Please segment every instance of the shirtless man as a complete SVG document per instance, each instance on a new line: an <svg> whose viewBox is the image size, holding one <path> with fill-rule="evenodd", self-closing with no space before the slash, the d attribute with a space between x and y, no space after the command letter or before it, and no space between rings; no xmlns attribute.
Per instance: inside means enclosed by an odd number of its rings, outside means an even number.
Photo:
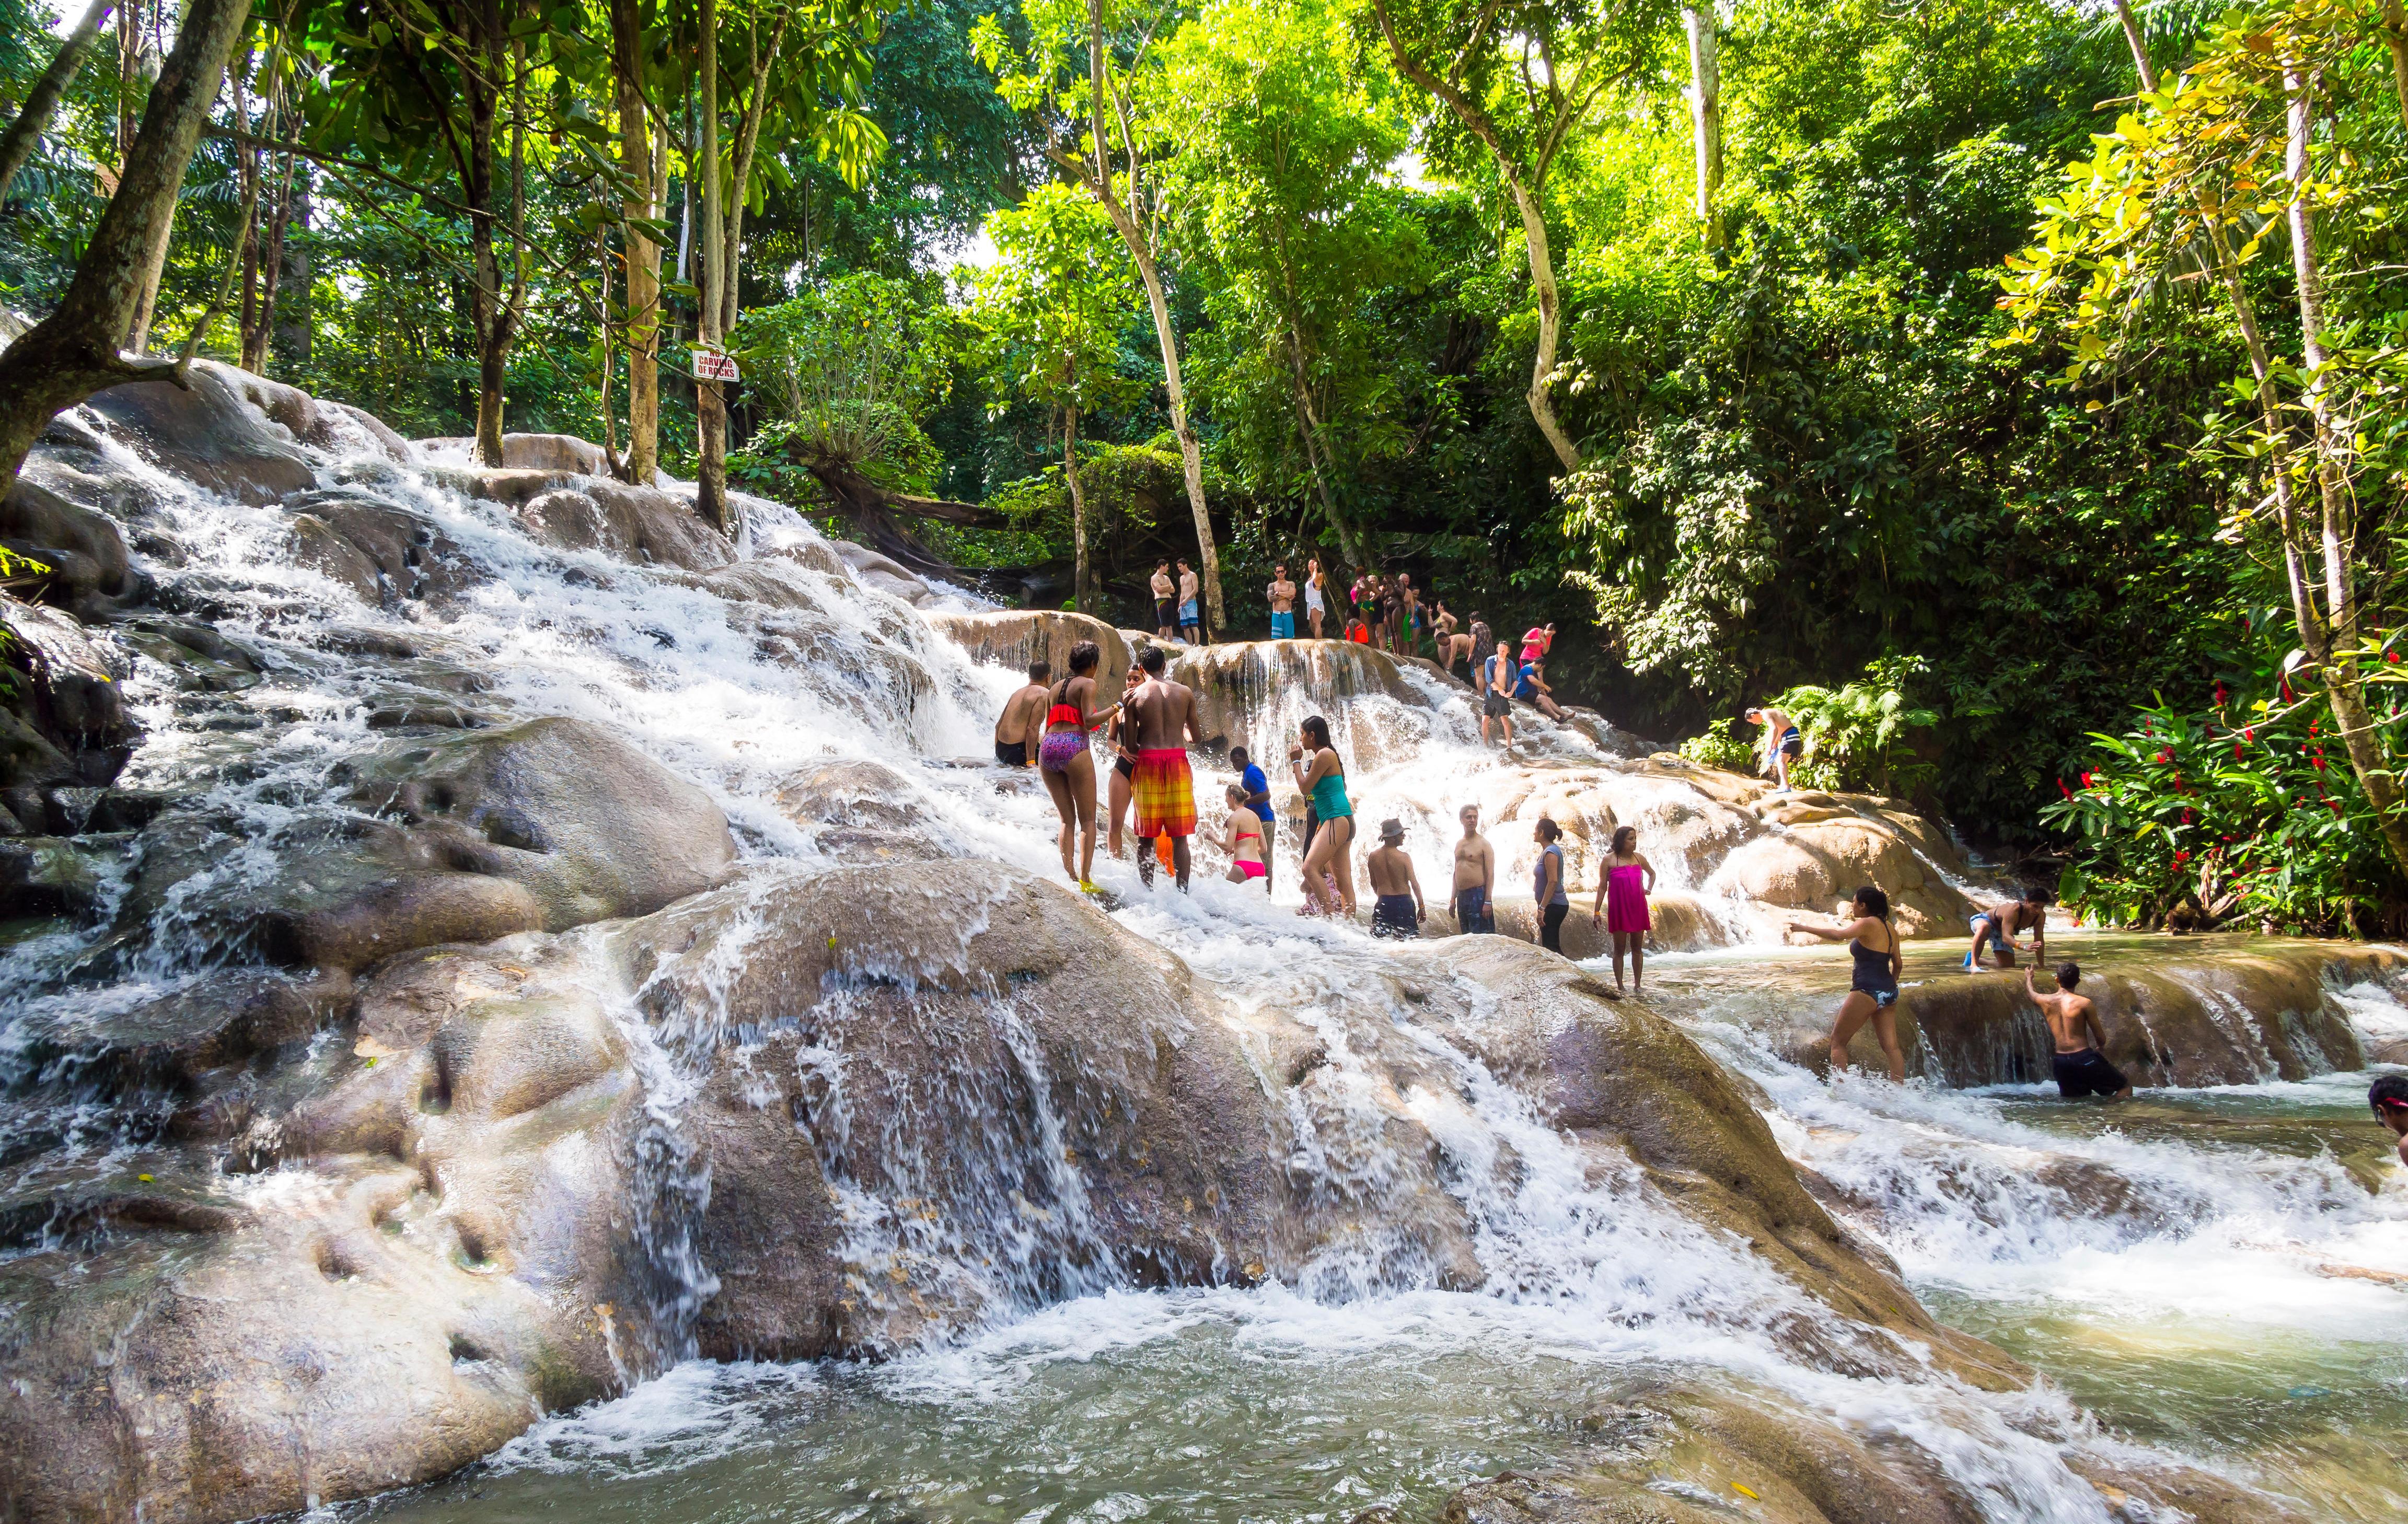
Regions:
<svg viewBox="0 0 2408 1524"><path fill-rule="evenodd" d="M1135 717L1137 758L1131 781L1140 879L1151 888L1156 859L1154 837L1170 835L1176 881L1182 892L1189 889L1190 840L1197 825L1192 775L1185 747L1196 727L1194 691L1166 678L1167 660L1163 648L1149 645L1138 659L1147 679L1127 702L1126 708Z"/></svg>
<svg viewBox="0 0 2408 1524"><path fill-rule="evenodd" d="M2101 1051L2106 1038L2091 999L2072 992L2082 978L2078 965L2069 960L2057 968L2057 990L2043 994L2034 988L2029 968L2025 971L2027 991L2047 1021L2053 1042L2053 1069L2062 1098L2072 1099L2095 1094L2114 1099L2129 1098L2133 1090L2128 1079L2105 1060Z"/></svg>
<svg viewBox="0 0 2408 1524"><path fill-rule="evenodd" d="M1201 644L1201 620L1199 596L1200 584L1198 576L1185 560L1178 562L1178 619L1182 636L1190 645Z"/></svg>
<svg viewBox="0 0 2408 1524"><path fill-rule="evenodd" d="M1777 708L1751 707L1745 711L1744 718L1764 727L1765 734L1760 746L1766 756L1759 771L1773 771L1777 780L1777 792L1790 792L1788 768L1790 758L1802 756L1803 743L1799 730L1791 717Z"/></svg>
<svg viewBox="0 0 2408 1524"><path fill-rule="evenodd" d="M1274 578L1266 591L1270 612L1270 634L1272 639L1293 639L1296 635L1294 603L1297 594L1297 585L1289 580L1286 566L1283 564L1274 567Z"/></svg>
<svg viewBox="0 0 2408 1524"><path fill-rule="evenodd" d="M1401 847L1405 833L1400 820L1392 818L1383 822L1380 831L1381 845L1368 854L1366 864L1369 882L1376 898L1370 932L1377 937L1416 938L1426 911L1412 863Z"/></svg>
<svg viewBox="0 0 2408 1524"><path fill-rule="evenodd" d="M1169 562L1159 562L1149 584L1154 600L1157 638L1167 641L1176 638L1177 608L1175 599L1176 586L1170 575Z"/></svg>
<svg viewBox="0 0 2408 1524"><path fill-rule="evenodd" d="M1453 873L1452 904L1459 933L1495 933L1495 924L1492 899L1496 864L1494 849L1479 831L1480 811L1478 805L1467 805L1458 813L1464 834L1455 848Z"/></svg>
<svg viewBox="0 0 2408 1524"><path fill-rule="evenodd" d="M1024 767L1033 764L1030 745L1032 724L1047 700L1050 662L1040 660L1030 662L1027 668L1028 682L1007 700L994 732L996 761L1010 766Z"/></svg>
<svg viewBox="0 0 2408 1524"><path fill-rule="evenodd" d="M2046 890L2036 887L2027 889L2019 900L2001 903L1971 919L1972 945L1964 965L1968 970L1980 969L1985 946L1995 948L2000 967L2014 967L2019 946L2015 939L2017 932L2031 931L2035 967L2045 961L2045 915L2050 897Z"/></svg>
<svg viewBox="0 0 2408 1524"><path fill-rule="evenodd" d="M1481 727L1484 747L1489 743L1492 722L1501 725L1504 744L1510 749L1513 740L1510 696L1518 685L1518 672L1510 649L1502 644L1493 649L1481 669L1482 722Z"/></svg>
<svg viewBox="0 0 2408 1524"><path fill-rule="evenodd" d="M1417 591L1412 587L1409 575L1400 573L1397 581L1399 605L1398 624L1392 648L1398 654L1412 655L1416 653L1420 628L1424 616Z"/></svg>

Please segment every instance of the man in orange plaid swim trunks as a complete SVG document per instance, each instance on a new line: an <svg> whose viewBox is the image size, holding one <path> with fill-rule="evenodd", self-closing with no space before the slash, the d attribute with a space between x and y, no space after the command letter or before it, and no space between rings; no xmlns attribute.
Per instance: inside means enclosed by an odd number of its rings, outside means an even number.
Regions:
<svg viewBox="0 0 2408 1524"><path fill-rule="evenodd" d="M1186 744L1194 730L1195 702L1193 691L1166 678L1167 659L1162 646L1148 645L1137 661L1147 680L1125 700L1125 712L1134 719L1138 753L1131 783L1140 876L1150 888L1156 860L1154 839L1165 834L1171 838L1176 880L1182 892L1188 889L1190 873L1189 837L1195 833L1197 819Z"/></svg>

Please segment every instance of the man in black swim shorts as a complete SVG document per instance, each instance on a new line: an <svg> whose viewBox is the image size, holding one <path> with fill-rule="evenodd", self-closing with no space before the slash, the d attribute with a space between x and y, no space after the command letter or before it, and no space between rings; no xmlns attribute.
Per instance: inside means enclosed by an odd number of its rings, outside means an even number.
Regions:
<svg viewBox="0 0 2408 1524"><path fill-rule="evenodd" d="M2082 978L2078 965L2069 960L2057 967L2057 990L2045 994L2035 990L2028 967L2025 970L2027 991L2046 1019L2054 1042L2053 1069L2062 1098L2071 1099L2093 1095L2115 1099L2128 1098L2133 1091L2128 1078L2105 1059L2101 1050L2107 1039L2091 999L2073 992Z"/></svg>

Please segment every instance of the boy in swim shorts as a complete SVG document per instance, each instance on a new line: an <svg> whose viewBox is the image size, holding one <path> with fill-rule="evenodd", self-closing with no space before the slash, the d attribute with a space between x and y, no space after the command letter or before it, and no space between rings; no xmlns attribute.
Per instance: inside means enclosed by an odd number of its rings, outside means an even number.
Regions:
<svg viewBox="0 0 2408 1524"><path fill-rule="evenodd" d="M2057 990L2044 994L2035 989L2029 969L2025 970L2027 993L2040 1008L2051 1033L2054 1050L2052 1063L2061 1097L2070 1099L2094 1095L2114 1099L2128 1099L2133 1091L2129 1080L2102 1056L2106 1037L2092 1000L2073 992L2082 978L2078 965L2069 960L2057 967Z"/></svg>
<svg viewBox="0 0 2408 1524"><path fill-rule="evenodd" d="M1367 856L1368 877L1376 897L1371 931L1374 936L1396 938L1417 938L1426 911L1412 859L1401 849L1405 831L1399 819L1390 819L1383 822L1380 829L1381 845Z"/></svg>

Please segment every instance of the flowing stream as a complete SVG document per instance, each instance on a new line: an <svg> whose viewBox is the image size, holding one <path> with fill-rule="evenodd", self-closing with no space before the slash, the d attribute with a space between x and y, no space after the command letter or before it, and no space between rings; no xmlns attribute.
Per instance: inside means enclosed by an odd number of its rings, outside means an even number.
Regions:
<svg viewBox="0 0 2408 1524"><path fill-rule="evenodd" d="M1124 926L1174 951L1239 1009L1268 1004L1322 1026L1340 1071L1368 1088L1380 1081L1348 1056L1347 1024L1371 1014L1419 1042L1449 1083L1402 1099L1443 1149L1487 1279L1464 1290L1425 1266L1330 1261L1298 1286L1150 1291L1116 1276L1023 1277L971 1331L868 1365L665 1365L618 1399L543 1420L496 1456L438 1484L321 1511L344 1519L427 1520L1341 1520L1383 1503L1420 1519L1469 1480L1570 1454L1594 1406L1672 1377L1828 1419L1917 1451L1988 1518L2106 1520L2106 1506L2063 1458L2154 1447L2286 1494L2316 1519L2408 1517L2408 1187L2363 1112L2363 1074L2144 1095L2119 1108L2057 1103L2051 1086L1970 1091L1850 1079L1833 1088L1777 1057L1764 1032L1801 1011L1828 1013L1845 984L1844 955L1751 946L1650 960L1650 996L1748 1087L1789 1156L1817 1175L1837 1215L1893 1256L1938 1317L2003 1346L2043 1373L2033 1390L1985 1396L1942 1376L1849 1375L1799 1356L1779 1328L1813 1309L1742 1247L1689 1221L1634 1179L1597 1178L1514 1091L1413 1022L1386 952L1360 933L1296 918L1293 843L1283 839L1278 899L1223 882L1205 850L1193 895L1142 889L1127 862L1098 862L1108 905ZM780 582L816 610L812 645L781 644L708 584L530 540L510 515L415 470L353 455L322 465L324 486L393 503L437 531L463 578L448 599L382 610L280 554L282 518L208 498L108 443L111 467L155 497L149 532L165 603L204 612L240 658L236 680L200 691L138 652L126 686L148 731L127 781L198 793L253 842L270 840L360 758L391 742L370 721L397 694L471 705L496 719L565 713L603 724L710 792L764 871L812 873L838 861L827 841L771 805L779 782L811 763L864 759L897 769L945 850L1058 876L1052 806L1030 778L970 764L1016 675L973 665L911 608L810 563L814 532L792 515L756 511L757 576ZM13 1035L62 1007L134 1001L242 954L191 916L217 879L255 870L237 844L167 897L137 935L51 921L9 926L0 959L0 1020ZM1528 784L1481 747L1467 705L1433 682L1418 703L1374 693L1345 700L1340 734L1362 819L1404 816L1424 887L1442 899L1454 806ZM1332 1192L1377 1193L1384 1146L1368 1130L1314 1132L1290 1169ZM128 1143L122 1115L14 1115L10 1134L64 1140L55 1169L87 1168ZM2408 1027L2392 991L2370 983L2329 994L2370 1036ZM1613 736L1539 724L1526 753L1606 763ZM1281 740L1314 695L1270 695L1259 728ZM378 634L408 637L416 665L347 661ZM678 1033L658 1033L647 1075L669 1105ZM1634 780L1616 810L1644 825L1666 786ZM1526 882L1527 844L1499 841L1502 884ZM1955 951L1917 952L1909 978L1947 978ZM101 853L102 903L124 894L129 868ZM2146 961L2152 943L2096 937L2098 954ZM1677 865L1669 884L1713 899L1713 876ZM1198 800L1217 823L1220 776L1199 765ZM1754 934L1737 909L1713 914L1727 941Z"/></svg>

